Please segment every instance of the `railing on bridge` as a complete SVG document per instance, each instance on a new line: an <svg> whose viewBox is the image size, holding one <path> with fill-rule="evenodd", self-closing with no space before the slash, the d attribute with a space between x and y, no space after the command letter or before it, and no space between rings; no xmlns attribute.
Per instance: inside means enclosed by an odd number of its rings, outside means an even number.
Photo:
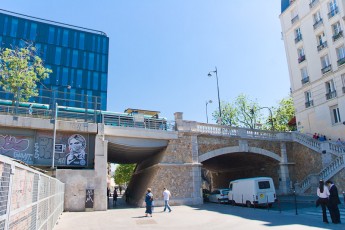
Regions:
<svg viewBox="0 0 345 230"><path fill-rule="evenodd" d="M64 184L56 179L14 161L7 157L0 155L0 171L1 175L0 192L0 229L46 229L48 230L53 229L59 217L63 210L64 198Z"/></svg>

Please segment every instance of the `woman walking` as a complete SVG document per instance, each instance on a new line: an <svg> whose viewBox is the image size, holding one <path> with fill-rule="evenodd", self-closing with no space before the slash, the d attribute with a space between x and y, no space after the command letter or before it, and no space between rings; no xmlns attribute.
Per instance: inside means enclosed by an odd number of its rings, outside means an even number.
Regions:
<svg viewBox="0 0 345 230"><path fill-rule="evenodd" d="M152 210L153 194L151 192L151 188L149 188L148 187L147 192L145 196L146 210L146 212L145 210L146 218L149 214L152 218Z"/></svg>
<svg viewBox="0 0 345 230"><path fill-rule="evenodd" d="M319 197L318 202L319 205L320 203L322 210L323 218L323 222L328 223L329 223L327 217L326 208L328 204L328 198L330 194L328 189L325 185L323 180L320 180L319 185L319 187L317 189L317 196Z"/></svg>

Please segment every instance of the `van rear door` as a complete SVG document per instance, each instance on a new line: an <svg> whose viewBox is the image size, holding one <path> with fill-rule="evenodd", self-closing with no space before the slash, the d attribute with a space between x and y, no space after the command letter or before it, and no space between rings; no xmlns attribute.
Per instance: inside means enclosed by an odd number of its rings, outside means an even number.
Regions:
<svg viewBox="0 0 345 230"><path fill-rule="evenodd" d="M261 180L257 181L258 194L257 195L258 200L258 204L273 203L275 199L275 190L270 180Z"/></svg>

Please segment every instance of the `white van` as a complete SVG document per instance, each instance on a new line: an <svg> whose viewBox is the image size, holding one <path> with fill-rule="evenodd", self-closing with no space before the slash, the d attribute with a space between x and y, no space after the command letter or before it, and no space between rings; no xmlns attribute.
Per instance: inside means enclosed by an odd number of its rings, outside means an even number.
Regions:
<svg viewBox="0 0 345 230"><path fill-rule="evenodd" d="M230 182L229 187L229 191L228 195L229 203L236 204L241 204L250 207L254 205L257 206L261 206L268 205L270 208L276 200L276 193L272 178L268 177L257 177L253 178L249 178L236 180Z"/></svg>

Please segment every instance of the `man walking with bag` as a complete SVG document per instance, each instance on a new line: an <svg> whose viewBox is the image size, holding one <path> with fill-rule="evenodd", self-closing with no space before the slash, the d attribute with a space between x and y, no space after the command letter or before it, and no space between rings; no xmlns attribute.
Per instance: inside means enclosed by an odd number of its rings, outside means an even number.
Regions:
<svg viewBox="0 0 345 230"><path fill-rule="evenodd" d="M340 214L339 210L338 205L341 204L339 197L337 188L333 183L332 181L328 180L326 183L329 188L329 194L330 192L328 207L331 217L333 223L335 224L339 224L341 223L340 218Z"/></svg>
<svg viewBox="0 0 345 230"><path fill-rule="evenodd" d="M170 213L172 211L170 206L169 204L169 200L171 196L171 195L170 191L165 188L164 189L163 194L165 206L164 207L164 211L165 213L166 209L168 209Z"/></svg>

